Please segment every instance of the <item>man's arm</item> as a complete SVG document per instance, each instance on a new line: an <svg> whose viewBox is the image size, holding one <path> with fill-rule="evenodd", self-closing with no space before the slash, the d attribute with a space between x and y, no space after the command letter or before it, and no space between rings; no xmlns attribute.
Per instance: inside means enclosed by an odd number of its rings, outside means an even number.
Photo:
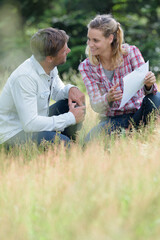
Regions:
<svg viewBox="0 0 160 240"><path fill-rule="evenodd" d="M74 102L78 105L76 106L84 106L85 104L85 96L79 89L75 87L71 87L69 91L68 98L68 102L70 107L72 103Z"/></svg>
<svg viewBox="0 0 160 240"><path fill-rule="evenodd" d="M64 84L60 78L58 74L57 68L55 68L51 74L51 77L53 77L52 92L52 99L54 99L56 101L63 99L67 99L70 107L72 102L76 102L78 106L82 106L85 105L85 95L75 86L71 84L64 85Z"/></svg>
<svg viewBox="0 0 160 240"><path fill-rule="evenodd" d="M51 117L38 115L37 102L37 86L35 82L31 79L25 76L20 76L22 77L17 78L15 82L12 86L11 88L12 94L17 111L20 121L24 130L24 131L29 132L50 131L62 131L68 126L76 123L76 120L73 114L73 113L70 112L56 116Z"/></svg>
<svg viewBox="0 0 160 240"><path fill-rule="evenodd" d="M68 94L71 87L74 87L74 85L70 84L65 85L60 78L58 74L57 68L55 67L53 71L51 73L51 77L53 82L52 83L51 94L51 98L56 101L58 101L64 99L68 99Z"/></svg>

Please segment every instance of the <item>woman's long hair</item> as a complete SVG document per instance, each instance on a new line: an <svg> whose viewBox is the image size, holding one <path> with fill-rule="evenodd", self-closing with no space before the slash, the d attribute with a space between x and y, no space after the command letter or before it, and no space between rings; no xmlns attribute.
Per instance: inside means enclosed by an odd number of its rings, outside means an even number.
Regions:
<svg viewBox="0 0 160 240"><path fill-rule="evenodd" d="M119 22L118 22L113 18L111 14L105 14L103 15L97 15L93 20L92 19L88 25L88 29L97 29L103 32L104 37L108 38L112 33L114 37L113 40L113 41L111 44L112 52L112 56L111 63L114 68L119 67L117 66L121 65L122 59L122 55L125 54L126 54L126 48L123 48L122 46L124 39L123 35L123 31L121 27ZM87 46L86 50L86 54L87 54L92 64L97 65L99 64L99 60L98 56L92 56L89 46Z"/></svg>

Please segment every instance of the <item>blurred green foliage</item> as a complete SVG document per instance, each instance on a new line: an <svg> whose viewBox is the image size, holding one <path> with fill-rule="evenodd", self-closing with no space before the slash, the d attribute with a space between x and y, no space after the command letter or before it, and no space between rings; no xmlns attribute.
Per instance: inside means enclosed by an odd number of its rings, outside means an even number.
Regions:
<svg viewBox="0 0 160 240"><path fill-rule="evenodd" d="M108 13L112 13L115 18L120 22L124 31L125 38L125 42L135 45L139 48L146 61L150 60L150 68L157 76L160 72L160 20L160 9L159 0L124 0L120 1L116 0L110 0L106 1L102 0L73 0L75 1L67 0L15 0L0 0L0 73L6 71L11 71L21 63L25 59L31 55L29 43L31 37L38 29L50 26L62 29L64 29L70 37L69 46L71 48L71 52L65 65L59 66L59 71L62 74L70 69L77 70L79 64L85 57L85 51L87 36L87 23L97 14Z"/></svg>

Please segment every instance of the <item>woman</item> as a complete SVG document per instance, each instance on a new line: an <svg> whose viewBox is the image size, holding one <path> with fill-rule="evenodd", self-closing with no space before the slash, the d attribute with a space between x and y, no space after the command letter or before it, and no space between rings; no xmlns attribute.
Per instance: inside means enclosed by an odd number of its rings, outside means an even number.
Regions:
<svg viewBox="0 0 160 240"><path fill-rule="evenodd" d="M127 44L123 44L123 31L119 23L110 15L99 15L89 22L88 31L87 51L88 57L79 66L79 70L81 74L89 96L92 109L100 114L100 123L94 128L90 132L87 136L86 141L90 140L92 136L96 135L105 129L106 132L110 134L112 131L123 128L128 128L131 122L137 127L141 124L145 125L148 121L148 117L153 110L159 108L160 104L160 94L157 92L156 79L153 72L148 72L144 80L144 85L123 107L119 109L122 97L123 89L123 78L128 74L145 63L140 51L136 46L131 46Z"/></svg>

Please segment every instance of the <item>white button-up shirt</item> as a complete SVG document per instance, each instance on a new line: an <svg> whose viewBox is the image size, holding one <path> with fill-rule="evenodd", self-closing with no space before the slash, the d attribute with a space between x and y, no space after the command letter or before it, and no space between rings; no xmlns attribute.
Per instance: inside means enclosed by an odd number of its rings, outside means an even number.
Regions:
<svg viewBox="0 0 160 240"><path fill-rule="evenodd" d="M46 73L42 67L36 59L32 56L20 65L11 75L5 85L0 96L0 144L6 141L18 133L23 130L26 132L54 131L63 131L67 127L71 125L76 123L74 115L70 112L62 114L58 116L48 116L49 108L49 102L50 98L56 101L68 98L68 93L70 88L75 86L69 84L65 86L59 77L58 72L56 66L51 72L49 77Z"/></svg>

